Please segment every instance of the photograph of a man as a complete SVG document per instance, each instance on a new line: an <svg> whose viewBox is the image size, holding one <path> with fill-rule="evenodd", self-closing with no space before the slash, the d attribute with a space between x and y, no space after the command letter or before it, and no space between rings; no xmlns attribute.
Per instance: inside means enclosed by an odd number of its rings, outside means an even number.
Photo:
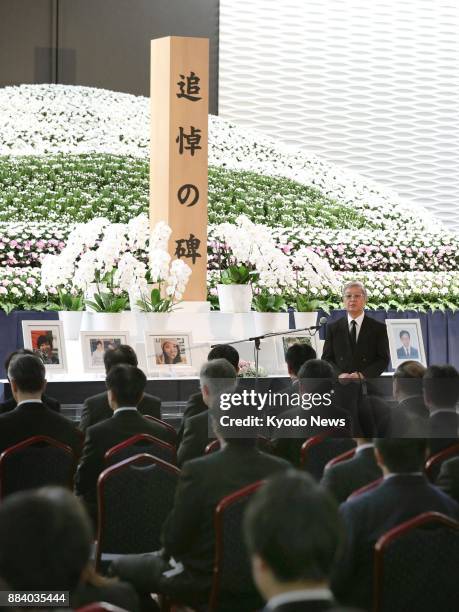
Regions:
<svg viewBox="0 0 459 612"><path fill-rule="evenodd" d="M399 334L400 341L402 346L397 349L397 357L400 359L412 359L416 360L419 359L419 351L416 347L411 345L411 336L408 330L402 329Z"/></svg>

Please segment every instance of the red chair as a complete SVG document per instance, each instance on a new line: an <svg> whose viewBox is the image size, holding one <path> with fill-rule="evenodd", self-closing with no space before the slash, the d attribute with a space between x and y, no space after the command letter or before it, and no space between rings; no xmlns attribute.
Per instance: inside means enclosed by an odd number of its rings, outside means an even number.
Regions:
<svg viewBox="0 0 459 612"><path fill-rule="evenodd" d="M324 471L341 462L350 459L355 455L356 449L357 448L353 448L337 456L329 461L325 466Z"/></svg>
<svg viewBox="0 0 459 612"><path fill-rule="evenodd" d="M77 462L75 455L71 447L59 441L47 436L39 435L24 440L5 450L0 456L0 500L8 495L23 490L45 486L52 485L73 489L73 483Z"/></svg>
<svg viewBox="0 0 459 612"><path fill-rule="evenodd" d="M267 438L263 436L257 436L257 447L260 451L268 453L272 453L273 445L271 441ZM205 449L204 454L209 454L220 450L220 444L219 440L214 440L209 442Z"/></svg>
<svg viewBox="0 0 459 612"><path fill-rule="evenodd" d="M451 446L430 457L427 461L425 465L425 472L427 476L431 482L435 482L439 474L442 464L447 460L455 456L459 456L459 443Z"/></svg>
<svg viewBox="0 0 459 612"><path fill-rule="evenodd" d="M96 566L100 568L101 561L107 561L125 554L149 552L161 548L160 536L163 523L173 505L174 497L180 471L174 466L156 457L141 453L104 470L100 475L98 481L98 530L96 552Z"/></svg>
<svg viewBox="0 0 459 612"><path fill-rule="evenodd" d="M166 435L166 440L172 445L176 446L177 438L177 433L175 429L170 425L164 421L155 417L148 415L142 415L147 419L155 423L161 427L164 431Z"/></svg>
<svg viewBox="0 0 459 612"><path fill-rule="evenodd" d="M382 482L383 478L381 477L370 483L358 489L352 493L351 494L347 499L348 500L358 496L377 487Z"/></svg>
<svg viewBox="0 0 459 612"><path fill-rule="evenodd" d="M386 612L415 610L420 611L426 610L451 611L459 609L459 598L457 586L457 569L459 565L459 523L439 513L427 512L403 523L392 529L378 539L374 551L374 601L373 612Z"/></svg>
<svg viewBox="0 0 459 612"><path fill-rule="evenodd" d="M307 471L319 481L322 477L325 465L332 459L356 446L356 442L351 438L342 438L332 437L334 432L327 432L312 437L306 440L303 444L301 448L300 464L301 468Z"/></svg>
<svg viewBox="0 0 459 612"><path fill-rule="evenodd" d="M155 437L148 434L137 434L118 444L108 450L104 456L104 460L107 466L112 465L135 455L144 453L152 455L161 459L173 465L176 465L176 449L171 445Z"/></svg>
<svg viewBox="0 0 459 612"><path fill-rule="evenodd" d="M111 604L104 602L96 602L98 603L93 603L77 609L76 612L127 612L127 611Z"/></svg>
<svg viewBox="0 0 459 612"><path fill-rule="evenodd" d="M223 603L225 609L244 610L255 610L262 607L262 602L252 581L252 577L249 558L242 535L242 522L245 509L251 497L264 482L258 481L239 490L227 496L221 500L216 508L214 521L216 541L214 569L208 612L216 612ZM231 601L235 604L231 607Z"/></svg>

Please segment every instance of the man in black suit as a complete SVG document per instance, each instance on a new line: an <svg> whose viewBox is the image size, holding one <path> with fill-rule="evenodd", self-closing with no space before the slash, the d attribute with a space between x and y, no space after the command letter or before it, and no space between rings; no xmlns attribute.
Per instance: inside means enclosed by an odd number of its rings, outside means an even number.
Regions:
<svg viewBox="0 0 459 612"><path fill-rule="evenodd" d="M335 501L307 475L292 470L286 474L276 475L260 488L249 503L244 519L244 535L251 558L253 577L259 591L268 604L262 612L315 612L344 610L335 604L329 586L329 576L336 552L344 537L343 527Z"/></svg>
<svg viewBox="0 0 459 612"><path fill-rule="evenodd" d="M309 344L303 344L297 343L290 346L285 353L285 359L287 366L288 374L290 378L290 383L279 391L280 400L276 404L274 408L275 414L279 414L284 411L288 410L290 407L288 400L293 394L298 394L300 385L298 375L301 368L308 360L316 359L316 352Z"/></svg>
<svg viewBox="0 0 459 612"><path fill-rule="evenodd" d="M114 562L111 571L122 579L132 583L140 593L160 592L178 599L185 604L205 603L208 599L212 579L215 551L215 536L214 515L216 507L223 498L250 484L266 478L277 472L287 470L289 466L287 462L257 450L254 439L240 438L226 438L225 428L219 423L218 396L213 396L215 410L211 422L215 434L222 446L221 450L185 463L180 474L173 507L163 526L162 535L163 551L141 555L129 555ZM168 562L171 557L181 564L172 575L164 575L171 567ZM237 417L247 413L244 407L231 406L231 415ZM235 377L235 370L225 359L208 362L208 366L226 364ZM235 539L243 536L234 530L231 536Z"/></svg>
<svg viewBox="0 0 459 612"><path fill-rule="evenodd" d="M182 422L179 430L177 434L177 447L181 444L185 428L185 424L187 419L207 411L207 406L203 399L202 391L198 391L190 396L184 411ZM224 344L219 344L221 345L214 346L209 353L207 359L209 361L224 358L235 368L236 372L239 372L239 353L232 345Z"/></svg>
<svg viewBox="0 0 459 612"><path fill-rule="evenodd" d="M41 399L45 406L56 412L60 412L61 410L60 403L55 399L43 393L42 397ZM35 353L28 349L18 349L10 354L5 361L4 366L6 372L8 372L9 364L12 358L17 355L35 355ZM0 414L11 411L15 408L17 404L15 399L12 397L0 404Z"/></svg>
<svg viewBox="0 0 459 612"><path fill-rule="evenodd" d="M373 568L373 553L375 543L381 536L394 527L424 512L438 512L459 520L459 505L447 495L429 483L423 473L423 468L427 450L427 439L375 439L376 459L384 474L384 479L379 486L344 503L339 508L344 521L347 536L345 545L335 567L332 578L332 589L336 597L344 604L370 609L372 604Z"/></svg>
<svg viewBox="0 0 459 612"><path fill-rule="evenodd" d="M423 379L426 369L421 363L409 359L398 366L393 375L393 396L398 404L392 409L391 416L392 425L391 430L392 437L427 437L429 412L424 402L423 393Z"/></svg>
<svg viewBox="0 0 459 612"><path fill-rule="evenodd" d="M374 450L374 446L371 439L361 438L355 438L357 445L354 456L348 459L340 462L325 470L324 474L321 481L321 485L332 494L338 503L344 502L353 492L370 483L382 477L382 472L376 461Z"/></svg>
<svg viewBox="0 0 459 612"><path fill-rule="evenodd" d="M80 428L84 433L88 427L113 416L108 400L107 392L103 392L86 399L83 406ZM138 363L137 357L135 352L129 345L121 345L116 348L111 350L107 350L104 355L104 361L105 369L107 374L112 367L119 364L125 364L137 367ZM149 415L159 419L161 418L161 401L158 397L143 393L139 401L137 408L140 413L145 415Z"/></svg>
<svg viewBox="0 0 459 612"><path fill-rule="evenodd" d="M459 372L451 365L433 365L426 370L423 380L424 400L429 412L429 438L430 454L434 455L448 447L459 442L458 436L459 430L459 416L457 412L459 397Z"/></svg>
<svg viewBox="0 0 459 612"><path fill-rule="evenodd" d="M365 315L364 309L367 299L367 292L363 284L354 280L343 287L343 300L347 315L327 326L326 338L321 358L331 363L341 381L369 379L378 377L386 368L389 362L389 349L386 325L375 320Z"/></svg>
<svg viewBox="0 0 459 612"><path fill-rule="evenodd" d="M439 488L459 503L459 455L444 462L441 467L436 483Z"/></svg>
<svg viewBox="0 0 459 612"><path fill-rule="evenodd" d="M0 415L0 453L7 448L28 438L38 435L48 436L70 446L77 456L81 449L81 439L77 429L71 421L47 407L42 401L42 396L46 387L45 368L42 361L35 355L25 354L13 357L10 362L8 372L12 392L17 405L13 410Z"/></svg>
<svg viewBox="0 0 459 612"><path fill-rule="evenodd" d="M227 359L219 358L206 362L202 367L200 373L200 382L203 401L207 407L226 389L233 391L236 385L236 381L237 371ZM209 442L214 439L211 431L209 436L209 418L208 409L203 412L191 417L186 420L183 438L178 450L177 458L179 467L187 461L203 455L206 447Z"/></svg>
<svg viewBox="0 0 459 612"><path fill-rule="evenodd" d="M147 434L164 440L165 432L161 426L141 415L136 407L143 395L146 383L145 374L136 366L121 364L110 368L106 380L108 390L107 394L113 416L89 427L86 432L86 436L81 461L77 471L75 482L76 493L84 500L92 518L95 519L97 507L97 479L105 467L104 455L109 449L132 436L140 433Z"/></svg>

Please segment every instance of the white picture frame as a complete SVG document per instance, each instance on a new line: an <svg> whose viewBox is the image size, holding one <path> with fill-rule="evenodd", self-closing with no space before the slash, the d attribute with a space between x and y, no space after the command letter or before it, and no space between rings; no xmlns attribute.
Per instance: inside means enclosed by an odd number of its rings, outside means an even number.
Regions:
<svg viewBox="0 0 459 612"><path fill-rule="evenodd" d="M287 364L285 360L285 356L286 352L290 346L297 343L308 344L318 353L317 340L317 333L312 334L312 335L306 332L297 332L295 331L290 334L281 335L276 337L276 364L278 372L283 374L288 375L288 371Z"/></svg>
<svg viewBox="0 0 459 612"><path fill-rule="evenodd" d="M62 321L54 320L22 320L22 328L24 348L31 350L42 359L47 372L51 372L62 373L67 371L67 360L66 351Z"/></svg>
<svg viewBox="0 0 459 612"><path fill-rule="evenodd" d="M129 345L129 331L110 330L101 332L95 331L90 331L80 332L80 340L83 359L83 370L88 373L105 372L104 360L103 359L106 350L125 344Z"/></svg>
<svg viewBox="0 0 459 612"><path fill-rule="evenodd" d="M147 369L148 372L152 372L166 370L171 368L184 369L193 367L192 348L192 334L188 332L174 331L160 333L147 331L145 334L145 342ZM175 350L174 347L168 345L175 345Z"/></svg>
<svg viewBox="0 0 459 612"><path fill-rule="evenodd" d="M394 370L403 362L409 360L413 360L419 362L427 368L427 364L422 332L421 324L419 319L386 319L387 332L388 336L391 361L391 364Z"/></svg>

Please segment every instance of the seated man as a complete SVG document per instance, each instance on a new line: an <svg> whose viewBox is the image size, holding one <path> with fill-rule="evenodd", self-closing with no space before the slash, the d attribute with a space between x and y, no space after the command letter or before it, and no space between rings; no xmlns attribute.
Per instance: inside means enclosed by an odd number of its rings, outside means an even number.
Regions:
<svg viewBox="0 0 459 612"><path fill-rule="evenodd" d="M384 479L379 486L343 503L340 508L345 526L347 538L332 575L332 590L338 600L345 604L357 606L366 610L371 608L373 593L373 558L374 546L378 538L394 527L424 512L438 512L459 520L459 505L436 487L428 483L423 473L423 468L427 452L427 439L375 439L376 459L384 474Z"/></svg>
<svg viewBox="0 0 459 612"><path fill-rule="evenodd" d="M244 528L245 539L251 556L253 577L258 589L267 602L264 612L299 612L344 611L342 607L335 606L329 586L330 571L337 551L344 538L344 531L336 503L308 475L291 470L286 474L275 476L259 489L250 502L245 515Z"/></svg>
<svg viewBox="0 0 459 612"><path fill-rule="evenodd" d="M289 384L279 391L279 399L269 412L277 415L289 409L288 397L295 393L299 393L299 381L298 374L302 366L309 360L316 359L316 352L310 345L297 343L290 346L285 353L285 360L287 365L288 373L290 380Z"/></svg>
<svg viewBox="0 0 459 612"><path fill-rule="evenodd" d="M459 427L459 416L457 409L459 398L459 372L451 365L432 365L426 371L423 378L424 400L429 412L429 440L430 454L433 455L454 444L459 443L458 433Z"/></svg>
<svg viewBox="0 0 459 612"><path fill-rule="evenodd" d="M86 504L91 517L95 520L97 507L97 479L106 466L104 456L109 449L132 436L140 433L147 434L164 440L165 433L162 427L153 421L146 419L136 408L144 392L146 381L145 375L139 368L129 365L120 364L111 368L106 379L108 399L113 414L112 418L104 420L88 428L86 434L82 457L75 479L76 493L82 497Z"/></svg>
<svg viewBox="0 0 459 612"><path fill-rule="evenodd" d="M69 591L71 609L98 601L107 601L133 612L137 612L139 608L138 598L130 585L114 582L96 575L90 564L92 541L91 527L87 516L78 500L69 492L60 488L50 487L11 495L0 507L0 576L8 585L10 589L21 591ZM68 603L61 602L59 609L67 609Z"/></svg>
<svg viewBox="0 0 459 612"><path fill-rule="evenodd" d="M45 368L40 358L32 354L16 354L9 363L8 374L14 399L17 404L16 408L0 415L0 453L7 448L28 438L38 435L48 436L70 446L77 455L81 452L81 440L76 428L71 421L45 405L42 400L43 395L46 387Z"/></svg>
<svg viewBox="0 0 459 612"><path fill-rule="evenodd" d="M57 412L61 412L61 407L59 401L43 393L42 398L42 402L49 408ZM31 355L35 355L34 351L27 349L18 349L10 354L5 361L4 365L6 373L8 371L9 365L12 358L17 355L23 355L27 354ZM17 404L15 399L12 397L0 404L0 414L11 411L15 408Z"/></svg>
<svg viewBox="0 0 459 612"><path fill-rule="evenodd" d="M180 446L183 437L185 425L187 419L207 411L207 406L203 398L202 391L192 394L189 398L183 415L183 419L179 430L177 434L177 446ZM235 369L237 373L239 370L239 354L235 348L231 345L225 344L220 344L212 348L208 355L207 360L210 361L223 358L227 360Z"/></svg>
<svg viewBox="0 0 459 612"><path fill-rule="evenodd" d="M202 367L200 373L200 382L203 401L206 406L210 406L215 399L227 386L229 390L233 390L236 384L236 370L228 360L223 358L218 358L206 362ZM183 438L178 450L178 465L182 466L184 462L198 457L204 454L205 449L207 445L213 438L209 438L208 410L191 417L186 420Z"/></svg>
<svg viewBox="0 0 459 612"><path fill-rule="evenodd" d="M391 427L392 437L426 437L428 424L429 412L424 402L423 395L423 379L426 369L422 364L416 361L408 360L399 365L395 371L393 377L393 396L397 403L392 412L392 425Z"/></svg>
<svg viewBox="0 0 459 612"><path fill-rule="evenodd" d="M106 391L90 397L85 400L83 407L80 425L80 428L84 433L88 427L111 417L112 413L110 408ZM137 367L138 363L137 357L135 352L129 345L121 345L113 349L107 350L104 355L104 362L106 375L112 367L119 364L125 364ZM161 418L161 400L157 397L144 392L137 407L141 414L149 415L159 419Z"/></svg>
<svg viewBox="0 0 459 612"><path fill-rule="evenodd" d="M185 463L181 471L173 508L165 522L162 533L163 552L140 555L129 555L112 563L113 573L133 584L141 593L160 592L178 599L189 605L203 603L208 600L212 578L215 550L214 511L221 499L245 486L263 479L276 472L286 470L289 466L287 462L257 450L254 439L226 438L227 434L218 417L218 398L214 398L212 424L214 431L222 446L221 450ZM172 575L163 574L171 569L168 561L172 556L180 564ZM245 414L245 409L232 406L230 411L233 416ZM234 368L225 360L215 360L207 365L214 364L218 361L226 363L226 367L235 374ZM240 535L235 533L235 539Z"/></svg>
<svg viewBox="0 0 459 612"><path fill-rule="evenodd" d="M459 455L443 462L436 483L438 487L459 503Z"/></svg>
<svg viewBox="0 0 459 612"><path fill-rule="evenodd" d="M357 443L357 447L353 457L340 462L325 470L324 474L321 481L321 485L332 494L338 503L344 502L353 492L370 483L382 477L382 472L376 461L374 450L374 446L371 439L361 438L354 438Z"/></svg>

